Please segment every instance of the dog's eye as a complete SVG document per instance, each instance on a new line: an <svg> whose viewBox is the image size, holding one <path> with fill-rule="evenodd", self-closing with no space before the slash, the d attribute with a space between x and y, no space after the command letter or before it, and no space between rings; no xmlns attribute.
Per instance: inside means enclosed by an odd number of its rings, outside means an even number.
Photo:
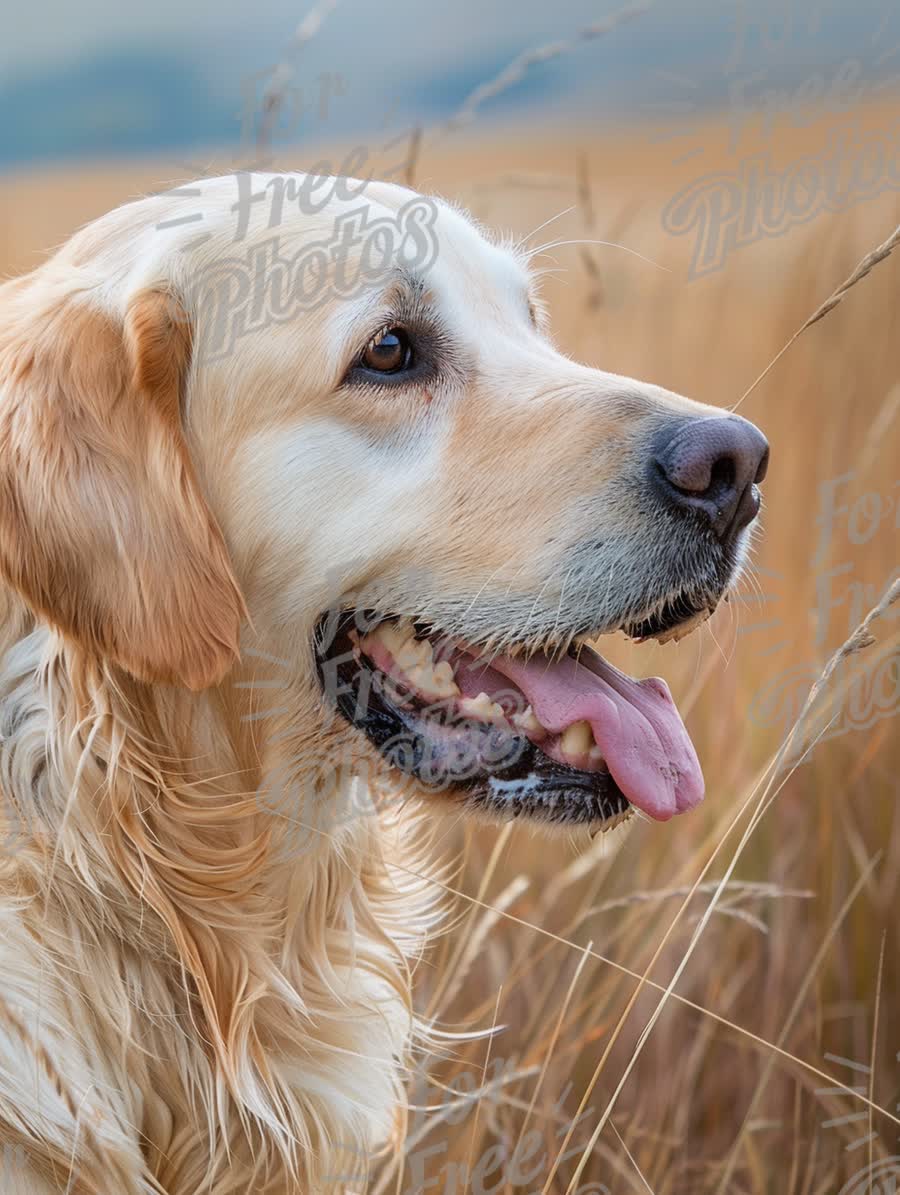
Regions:
<svg viewBox="0 0 900 1195"><path fill-rule="evenodd" d="M404 329L399 327L390 327L383 330L369 342L361 358L361 363L365 368L376 372L394 374L410 369L413 363L413 353L410 337Z"/></svg>

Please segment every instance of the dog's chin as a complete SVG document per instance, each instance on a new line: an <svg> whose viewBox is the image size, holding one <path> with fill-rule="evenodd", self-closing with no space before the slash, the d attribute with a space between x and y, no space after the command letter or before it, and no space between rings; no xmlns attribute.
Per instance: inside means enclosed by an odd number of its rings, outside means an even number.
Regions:
<svg viewBox="0 0 900 1195"><path fill-rule="evenodd" d="M389 774L401 789L412 780L416 794L443 799L496 820L518 819L551 825L607 830L627 819L636 810L661 821L697 805L703 796L703 780L696 754L664 681L654 677L638 681L617 670L582 641L557 646L516 644L498 655L410 619L351 610L338 617L324 615L315 633L317 666L325 698L374 745ZM696 603L679 596L618 627L636 639L681 639L710 615L717 599Z"/></svg>

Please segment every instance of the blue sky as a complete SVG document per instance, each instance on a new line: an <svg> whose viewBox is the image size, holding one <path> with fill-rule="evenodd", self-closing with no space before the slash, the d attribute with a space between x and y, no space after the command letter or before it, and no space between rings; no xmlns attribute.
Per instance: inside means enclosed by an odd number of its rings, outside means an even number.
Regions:
<svg viewBox="0 0 900 1195"><path fill-rule="evenodd" d="M284 57L291 34L312 5L276 0L159 1L130 7L119 0L80 0L79 5L53 3L20 6L0 45L0 168L70 157L88 158L238 144L271 69ZM703 106L726 106L736 85L758 94L821 82L827 91L840 67L854 60L869 85L900 71L900 17L887 0L666 0L657 3L604 38L582 44L575 52L533 69L521 83L483 109L484 120L537 115L549 121L608 124L651 117L687 120ZM452 4L423 0L339 0L317 37L298 58L294 99L307 112L280 129L275 144L371 131L386 121L399 132L417 123L431 124L453 113L473 87L529 47L573 37L579 29L620 9L627 0L457 0ZM324 92L328 97L324 123L318 112Z"/></svg>

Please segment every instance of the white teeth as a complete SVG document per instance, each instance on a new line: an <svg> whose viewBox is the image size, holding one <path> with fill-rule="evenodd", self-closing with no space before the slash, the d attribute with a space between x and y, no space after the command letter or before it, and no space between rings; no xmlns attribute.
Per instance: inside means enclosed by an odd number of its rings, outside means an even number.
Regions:
<svg viewBox="0 0 900 1195"><path fill-rule="evenodd" d="M459 709L462 714L483 721L505 720L505 715L501 706L497 703L492 701L485 692L480 692L476 698L464 698L459 703Z"/></svg>
<svg viewBox="0 0 900 1195"><path fill-rule="evenodd" d="M539 721L535 715L530 705L528 705L525 710L512 716L512 721L514 725L528 735L534 738L541 738L545 737L547 733L546 729Z"/></svg>
<svg viewBox="0 0 900 1195"><path fill-rule="evenodd" d="M588 753L588 760L595 770L606 770L606 762L601 749L596 745L591 747Z"/></svg>
<svg viewBox="0 0 900 1195"><path fill-rule="evenodd" d="M568 756L581 756L587 754L594 745L593 732L588 721L579 721L568 727L562 737L560 744L561 751Z"/></svg>
<svg viewBox="0 0 900 1195"><path fill-rule="evenodd" d="M431 645L427 640L418 641L413 638L408 638L394 655L395 662L404 670L419 668L430 672L433 656Z"/></svg>
<svg viewBox="0 0 900 1195"><path fill-rule="evenodd" d="M454 675L452 667L448 661L442 661L432 667L433 675L437 683L446 684L454 684Z"/></svg>
<svg viewBox="0 0 900 1195"><path fill-rule="evenodd" d="M582 720L568 727L560 740L560 751L571 759L577 759L582 766L591 771L608 771L602 750L594 739L592 727L588 721Z"/></svg>
<svg viewBox="0 0 900 1195"><path fill-rule="evenodd" d="M435 665L433 659L433 648L428 640L416 641L412 624L405 621L400 623L383 622L372 632L371 637L377 638L390 653L393 660L409 682L419 691L429 698L444 699L459 696L460 691L456 685L451 665L445 661Z"/></svg>
<svg viewBox="0 0 900 1195"><path fill-rule="evenodd" d="M415 639L413 627L409 624L388 624L380 625L374 633L389 651L397 665L405 670L420 666L430 666L432 658L431 644L426 640L419 641Z"/></svg>
<svg viewBox="0 0 900 1195"><path fill-rule="evenodd" d="M412 639L414 632L412 625L406 622L396 623L386 621L381 623L371 632L372 636L380 640L396 660L408 642Z"/></svg>
<svg viewBox="0 0 900 1195"><path fill-rule="evenodd" d="M440 676L430 665L420 665L407 671L406 675L415 688L427 696L442 699L459 696L460 690L453 679L452 668L448 677L442 672Z"/></svg>

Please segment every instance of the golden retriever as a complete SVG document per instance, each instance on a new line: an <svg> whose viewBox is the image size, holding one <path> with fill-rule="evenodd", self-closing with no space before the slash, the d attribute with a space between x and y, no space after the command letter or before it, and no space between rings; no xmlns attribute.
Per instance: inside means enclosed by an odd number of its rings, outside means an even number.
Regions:
<svg viewBox="0 0 900 1195"><path fill-rule="evenodd" d="M662 821L702 799L701 769L663 681L623 676L583 641L621 628L636 638L680 636L709 614L740 570L766 464L766 441L750 423L650 385L580 366L552 347L524 248L496 242L450 205L386 184L256 174L220 178L126 205L83 229L37 270L0 288L0 782L6 839L0 869L0 1133L5 1193L92 1195L255 1195L325 1190L338 1171L389 1136L401 1101L404 1058L413 1028L408 967L436 917L417 824L435 809L601 830L636 810Z"/></svg>

